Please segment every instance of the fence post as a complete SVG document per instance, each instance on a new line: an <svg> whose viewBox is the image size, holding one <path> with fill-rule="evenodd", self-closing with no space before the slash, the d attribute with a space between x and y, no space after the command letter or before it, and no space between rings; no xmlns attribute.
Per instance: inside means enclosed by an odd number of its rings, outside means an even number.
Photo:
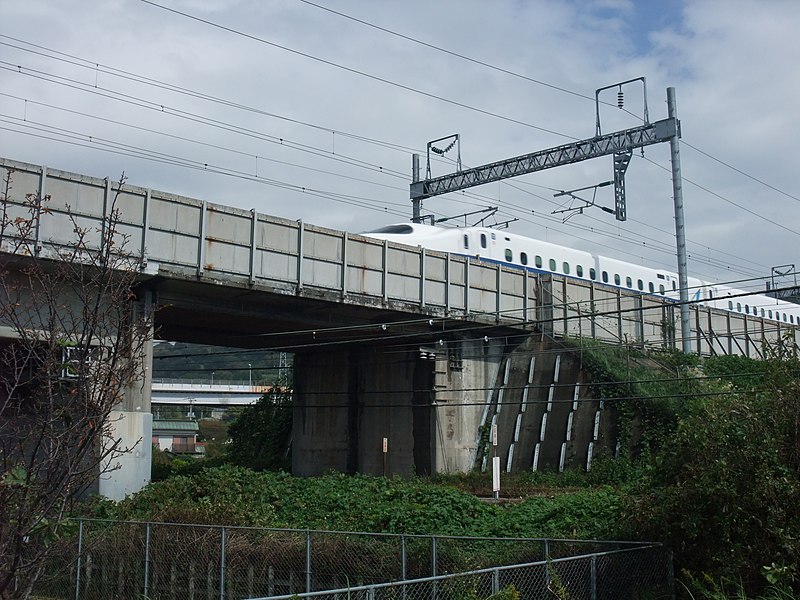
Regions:
<svg viewBox="0 0 800 600"><path fill-rule="evenodd" d="M406 540L405 535L401 535L401 575L403 580L407 579L407 553Z"/></svg>
<svg viewBox="0 0 800 600"><path fill-rule="evenodd" d="M151 527L151 522L146 524L145 556L144 573L144 583L143 596L147 599L149 591L149 578L150 556Z"/></svg>
<svg viewBox="0 0 800 600"><path fill-rule="evenodd" d="M591 572L590 595L590 600L597 600L597 583L596 562L597 556L592 553L590 565L591 565L590 572Z"/></svg>
<svg viewBox="0 0 800 600"><path fill-rule="evenodd" d="M436 578L437 574L437 540L436 536L431 536L431 549L432 571L431 576ZM436 600L437 596L437 582L433 580L432 587L432 600Z"/></svg>
<svg viewBox="0 0 800 600"><path fill-rule="evenodd" d="M79 522L78 555L77 560L76 581L75 594L75 600L78 600L80 596L80 588L81 576L82 562L83 540L83 535L84 521L81 519Z"/></svg>
<svg viewBox="0 0 800 600"><path fill-rule="evenodd" d="M549 540L544 538L543 543L543 551L544 559L546 564L545 573L545 586L549 585L550 581L550 570L551 566L550 561L550 553Z"/></svg>
<svg viewBox="0 0 800 600"><path fill-rule="evenodd" d="M312 591L312 577L311 573L312 563L312 535L310 530L307 530L306 543L306 585L305 589L308 594Z"/></svg>
<svg viewBox="0 0 800 600"><path fill-rule="evenodd" d="M667 551L668 563L667 567L668 573L667 572L668 579L668 588L670 592L670 596L671 600L675 600L676 596L675 591L674 562L673 552L671 548Z"/></svg>
<svg viewBox="0 0 800 600"><path fill-rule="evenodd" d="M225 576L226 554L226 531L225 527L221 527L221 552L220 575L220 600L224 600L225 596Z"/></svg>
<svg viewBox="0 0 800 600"><path fill-rule="evenodd" d="M436 578L437 574L437 540L436 536L431 536L431 576Z"/></svg>
<svg viewBox="0 0 800 600"><path fill-rule="evenodd" d="M492 594L498 594L500 590L500 573L499 569L494 569L492 572Z"/></svg>

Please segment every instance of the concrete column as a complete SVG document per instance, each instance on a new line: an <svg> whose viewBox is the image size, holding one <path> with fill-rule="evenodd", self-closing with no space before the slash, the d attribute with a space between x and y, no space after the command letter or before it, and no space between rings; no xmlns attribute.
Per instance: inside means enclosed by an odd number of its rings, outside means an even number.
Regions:
<svg viewBox="0 0 800 600"><path fill-rule="evenodd" d="M101 468L101 474L98 484L98 493L113 500L119 500L130 494L137 492L150 482L152 457L152 425L151 402L153 346L153 328L151 320L149 330L144 334L148 337L141 346L139 356L133 358L139 362L137 367L141 376L124 390L122 402L109 414L110 433L103 443L118 443L118 454L111 456ZM137 319L149 314L151 307L150 292L144 292L141 300L132 305L131 310L136 313Z"/></svg>
<svg viewBox="0 0 800 600"><path fill-rule="evenodd" d="M443 473L466 472L474 468L479 444L480 428L489 417L488 412L503 355L504 343L499 340L463 340L448 342L445 353L451 353L453 357L445 357L448 366L437 373L436 389L435 438L435 471Z"/></svg>
<svg viewBox="0 0 800 600"><path fill-rule="evenodd" d="M433 362L420 360L418 349L406 349L352 346L347 348L300 353L295 356L295 404L293 422L292 473L301 476L317 475L333 470L349 473L385 474L406 476L431 472L431 398ZM387 450L384 462L383 438L387 439Z"/></svg>

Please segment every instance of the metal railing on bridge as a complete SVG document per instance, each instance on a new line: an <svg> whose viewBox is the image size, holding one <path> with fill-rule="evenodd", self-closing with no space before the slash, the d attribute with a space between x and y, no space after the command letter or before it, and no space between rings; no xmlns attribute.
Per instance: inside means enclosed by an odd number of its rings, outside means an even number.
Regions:
<svg viewBox="0 0 800 600"><path fill-rule="evenodd" d="M90 234L99 231L113 200L120 212L120 232L128 236L129 250L142 256L145 276L150 275L186 281L209 281L237 288L247 287L287 299L303 297L376 309L528 328L535 326L554 336L585 336L608 342L674 348L688 335L697 354L739 354L759 359L768 348L785 347L797 351L796 326L693 304L690 331L682 331L674 301L585 280L533 272L481 259L396 244L230 207L129 185L118 186L109 180L84 176L0 158L0 175L13 170L14 188L49 198L48 206L40 206L35 230L37 251L69 244L72 227L68 225L70 216L78 219ZM20 198L12 198L8 208L12 217L29 209Z"/></svg>
<svg viewBox="0 0 800 600"><path fill-rule="evenodd" d="M540 280L541 296L539 300L539 325L543 332L557 338L589 338L611 343L663 349L678 349L682 336L689 335L693 349L698 355L739 355L760 359L771 353L798 354L800 338L795 325L758 317L716 309L698 304L691 305L691 332L682 332L677 306L674 301L602 285L593 282L554 275L541 275Z"/></svg>

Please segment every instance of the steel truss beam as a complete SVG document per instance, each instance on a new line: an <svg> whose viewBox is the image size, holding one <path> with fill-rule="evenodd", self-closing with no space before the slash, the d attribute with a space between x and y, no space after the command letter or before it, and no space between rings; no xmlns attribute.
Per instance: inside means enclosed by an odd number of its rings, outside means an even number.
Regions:
<svg viewBox="0 0 800 600"><path fill-rule="evenodd" d="M603 156L630 152L634 149L668 141L675 136L679 136L679 124L677 118L669 118L653 123L559 146L513 158L465 170L449 175L413 182L410 187L411 200L415 201L488 183Z"/></svg>

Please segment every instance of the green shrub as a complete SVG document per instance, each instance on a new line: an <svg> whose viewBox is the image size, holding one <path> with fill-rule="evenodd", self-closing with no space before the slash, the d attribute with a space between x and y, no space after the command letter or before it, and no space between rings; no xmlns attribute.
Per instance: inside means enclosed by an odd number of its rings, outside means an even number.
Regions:
<svg viewBox="0 0 800 600"><path fill-rule="evenodd" d="M774 562L779 565L800 565L800 382L797 377L800 367L797 361L767 361L758 367L764 370L757 387L740 393L729 387L729 394L710 397L704 404L694 406L690 415L682 420L670 447L654 458L648 493L632 500L626 509L640 535L668 540L674 546L677 565L698 573L709 573L714 580L740 582L748 592L757 591L766 582L761 568Z"/></svg>

